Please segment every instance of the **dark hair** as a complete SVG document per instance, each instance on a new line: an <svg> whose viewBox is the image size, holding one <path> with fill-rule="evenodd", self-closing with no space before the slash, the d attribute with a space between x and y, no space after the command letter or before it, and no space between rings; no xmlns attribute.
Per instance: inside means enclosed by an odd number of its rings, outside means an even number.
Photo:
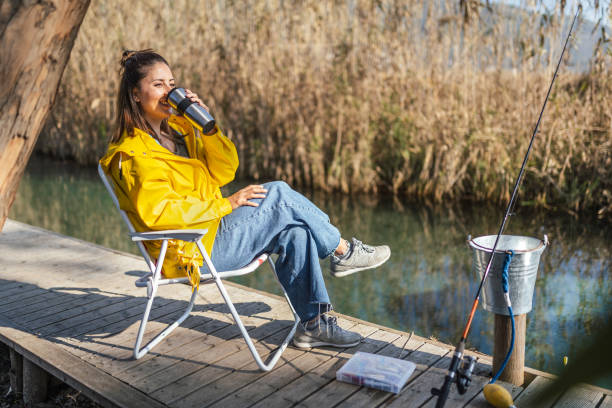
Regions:
<svg viewBox="0 0 612 408"><path fill-rule="evenodd" d="M157 136L152 128L145 118L139 104L135 101L133 91L138 85L141 79L146 76L148 68L160 62L169 65L163 57L151 49L144 49L146 50L134 51L127 50L123 52L120 64L120 79L116 105L117 110L116 117L115 126L110 138L111 143L119 141L124 131L127 131L128 135L132 135L135 127L147 131L153 136ZM162 121L162 130L168 132L168 127L167 120Z"/></svg>

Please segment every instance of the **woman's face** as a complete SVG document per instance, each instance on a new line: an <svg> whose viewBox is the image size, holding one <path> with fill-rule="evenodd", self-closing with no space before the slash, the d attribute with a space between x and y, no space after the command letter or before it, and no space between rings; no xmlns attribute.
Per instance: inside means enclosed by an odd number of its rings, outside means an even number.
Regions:
<svg viewBox="0 0 612 408"><path fill-rule="evenodd" d="M136 101L140 106L146 119L152 124L158 122L170 116L170 106L167 101L167 94L175 85L174 79L170 69L165 63L159 62L150 67L145 77L141 79L136 89L134 89L134 97Z"/></svg>

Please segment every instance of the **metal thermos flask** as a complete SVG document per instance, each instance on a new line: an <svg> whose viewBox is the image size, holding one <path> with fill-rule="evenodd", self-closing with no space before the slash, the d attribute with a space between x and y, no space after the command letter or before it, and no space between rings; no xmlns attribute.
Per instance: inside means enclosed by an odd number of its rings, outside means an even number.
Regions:
<svg viewBox="0 0 612 408"><path fill-rule="evenodd" d="M209 112L197 103L192 101L186 97L186 93L184 88L176 87L169 91L168 96L168 102L171 106L173 108L185 116L191 124L205 134L211 131L215 125L215 120L209 113Z"/></svg>

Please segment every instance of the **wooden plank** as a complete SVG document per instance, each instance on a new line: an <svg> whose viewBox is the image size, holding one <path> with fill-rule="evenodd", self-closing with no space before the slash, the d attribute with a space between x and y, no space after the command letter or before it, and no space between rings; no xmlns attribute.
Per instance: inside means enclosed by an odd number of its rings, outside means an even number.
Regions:
<svg viewBox="0 0 612 408"><path fill-rule="evenodd" d="M118 378L128 380L132 383L137 384L143 379L152 375L156 377L165 376L175 377L176 368L169 373L165 372L184 360L201 365L208 364L212 357L215 361L235 352L246 346L241 336L238 342L232 340L241 335L237 325L231 324L212 334L198 332L191 330L182 331L187 335L187 343L177 348L171 353L164 353L154 357L142 364L123 372L116 374ZM261 326L256 326L259 320L253 319L251 315L263 312L267 305L255 303L250 305L249 315L242 318L244 324L250 334L256 337L261 335ZM178 370L178 374L182 373L182 368ZM275 327L276 331L283 327Z"/></svg>
<svg viewBox="0 0 612 408"><path fill-rule="evenodd" d="M86 363L50 342L30 334L18 327L12 322L0 317L0 340L43 369L87 396L94 401L106 407L155 408L163 408L162 404L143 393Z"/></svg>
<svg viewBox="0 0 612 408"><path fill-rule="evenodd" d="M12 290L10 294L7 294L0 298L0 311L4 306L11 308L12 303L14 307L14 302L19 302L28 298L39 295L45 292L45 290L34 286L26 285L22 287L17 287Z"/></svg>
<svg viewBox="0 0 612 408"><path fill-rule="evenodd" d="M112 334L109 338L104 337L107 341L103 343L99 339L92 336L69 338L61 338L57 340L64 342L64 348L88 362L112 374L114 365L124 368L126 362L133 361L133 350L140 321L136 321L120 333L122 339L116 345ZM165 306L161 306L151 310L151 317L143 338L143 344L146 344L150 339L182 314L184 306L177 312L176 310L166 311ZM120 325L125 328L127 324L119 322L109 326L107 326L112 328L116 325ZM190 319L188 318L184 324L190 324ZM124 333L127 337L123 338Z"/></svg>
<svg viewBox="0 0 612 408"><path fill-rule="evenodd" d="M298 403L297 406L304 407L310 407L333 406L342 401L352 394L359 390L360 386L336 381L336 373L352 356L357 351L359 351L376 354L387 347L394 341L400 338L400 334L379 330L371 336L367 338L354 350L350 349L340 354L335 358L308 373L303 377L295 381L287 387L288 389L279 390L269 398L259 402L259 406L264 406L267 400L274 401L279 401L288 400ZM327 383L317 390L309 389L308 384L314 381L318 381L319 378L327 380Z"/></svg>
<svg viewBox="0 0 612 408"><path fill-rule="evenodd" d="M35 317L40 317L40 313L42 310L46 311L52 308L71 301L73 299L74 295L67 293L52 291L40 302L32 303L19 308L3 313L6 317L14 321L24 321L28 318ZM45 302L42 305L41 302Z"/></svg>
<svg viewBox="0 0 612 408"><path fill-rule="evenodd" d="M128 350L131 350L134 345L144 310L144 307L140 312L139 319L126 326L126 322L121 321L108 325L101 329L109 334L102 336L93 336L87 334L63 339L68 343L73 345L78 348L85 348L90 354L85 354L83 358L93 357L110 353L116 355L116 348L124 349L126 345ZM165 327L178 319L184 312L187 306L187 301L172 300L168 303L158 301L154 302L150 314L143 338L143 344L145 344ZM192 314L182 323L181 328L189 328L203 324L212 319L192 311ZM130 359L132 354L126 354L124 359ZM105 342L99 341L102 338L108 341ZM94 359L90 363L95 364Z"/></svg>
<svg viewBox="0 0 612 408"><path fill-rule="evenodd" d="M104 297L96 296L91 302L83 303L81 299L75 299L74 303L64 305L63 310L50 314L45 313L45 315L32 320L24 320L24 326L33 331L39 332L43 334L49 334L55 331L62 330L70 325L70 319L75 318L79 318L86 313L97 310L110 305L121 302L125 302L129 299L123 296L109 297Z"/></svg>
<svg viewBox="0 0 612 408"><path fill-rule="evenodd" d="M212 406L217 407L250 405L282 389L306 373L320 366L346 349L325 347L311 349L283 365L270 372L266 373L247 385L239 384L232 384L227 381L217 384L213 384L214 389L207 387L189 395L185 398L174 403L181 405L185 402L187 407L198 406L198 399L204 399L202 406L207 406L212 402ZM359 324L351 326L352 322L347 321L339 317L338 320L341 327L358 333L365 337L369 336L378 330L367 325ZM211 389L211 393L206 393L207 389Z"/></svg>
<svg viewBox="0 0 612 408"><path fill-rule="evenodd" d="M542 390L545 387L551 384L553 380L541 376L537 376L519 395L515 402L516 407L521 406L539 408L548 407L552 407L554 401L558 398L558 394L552 398L544 401L538 395Z"/></svg>
<svg viewBox="0 0 612 408"><path fill-rule="evenodd" d="M197 372L197 376L192 375L190 381L197 387L205 387L210 388L213 394L217 388L207 385L213 382L218 386L224 381L233 384L244 384L257 373L261 373L250 352L247 348L243 348L239 351L204 367L200 365L192 373ZM173 400L189 393L194 387L185 384L184 378L190 373L186 370L187 375L164 381L161 388L158 383L146 384L140 388L143 392L150 392L150 395L164 402ZM271 332L254 344L262 359L265 363L269 356L276 351L281 342L285 339L292 324L290 321L276 321L277 324L283 324L281 331ZM289 347L285 350L277 363L277 367L290 360L301 353L297 350ZM178 384L172 382L177 378L183 381Z"/></svg>
<svg viewBox="0 0 612 408"><path fill-rule="evenodd" d="M36 329L36 332L44 336L64 337L69 335L76 336L87 332L86 328L103 326L109 323L105 318L115 314L119 311L133 308L134 310L138 306L142 307L146 299L125 297L123 298L111 298L105 299L96 307L91 307L92 304L82 308L75 308L81 311L77 315L74 309L60 316L64 318ZM67 315L71 316L66 318Z"/></svg>
<svg viewBox="0 0 612 408"><path fill-rule="evenodd" d="M110 362L104 366L104 369L113 374L121 376L120 373L149 362L150 360L170 352L191 342L198 341L213 341L208 338L217 335L219 331L224 329L231 325L232 321L227 317L222 315L224 320L211 318L206 315L205 320L193 320L197 325L180 326L173 331L170 336L154 348L152 352L144 356L138 360L131 359L131 352L128 361L123 361L119 359ZM249 310L260 310L257 303L253 303L242 309L242 313L249 313Z"/></svg>
<svg viewBox="0 0 612 408"><path fill-rule="evenodd" d="M16 287L25 285L23 284L25 283L18 281L4 279L0 279L0 296L4 296L4 294Z"/></svg>
<svg viewBox="0 0 612 408"><path fill-rule="evenodd" d="M554 403L554 408L595 408L605 395L601 392L600 392L582 387L578 385L571 388L561 396L559 400Z"/></svg>
<svg viewBox="0 0 612 408"><path fill-rule="evenodd" d="M128 327L131 322L138 321L144 310L146 302L145 298L129 298L124 302L120 302L86 313L80 317L60 322L67 327L60 331L53 331L49 334L55 337L70 337L77 338L81 336L86 336L97 335L102 333L107 334L106 328L113 324L120 323ZM160 299L163 303L167 303L171 301L170 299Z"/></svg>
<svg viewBox="0 0 612 408"><path fill-rule="evenodd" d="M612 395L606 395L601 403L598 408L612 408Z"/></svg>
<svg viewBox="0 0 612 408"><path fill-rule="evenodd" d="M97 294L90 294L81 296L69 295L67 299L51 305L47 308L42 309L38 308L32 312L28 312L18 317L20 323L26 327L36 326L40 320L40 324L48 324L56 321L53 317L67 310L71 310L76 307L80 306L84 306L94 302L102 300L101 295ZM42 320L46 318L48 320Z"/></svg>
<svg viewBox="0 0 612 408"><path fill-rule="evenodd" d="M108 348L118 347L134 343L141 320L141 315L145 312L143 307L138 320L130 319L127 321L119 321L105 326L98 330L106 334L92 334L86 333L81 335L61 338L62 341L66 343L66 347L72 346L77 350L84 347L87 351L84 355L95 354ZM147 335L151 332L153 324L167 325L176 320L185 311L185 302L175 301L170 301L167 303L155 302L150 310L149 319L149 323L146 327L142 340L147 340Z"/></svg>
<svg viewBox="0 0 612 408"><path fill-rule="evenodd" d="M248 350L243 348L240 352L232 354L227 357L179 379L173 383L158 389L151 394L160 400L170 405L187 406L191 404L197 406L199 398L201 404L208 404L220 399L234 392L237 388L244 387L256 380L268 374L268 372L262 372L254 361ZM274 370L275 370L307 352L289 346L283 353ZM256 344L256 349L268 354L276 348L260 342ZM241 363L249 362L242 366L237 365L232 372L230 363L235 362ZM287 334L282 331L276 334L283 337ZM267 350L263 351L264 346ZM279 338L279 342L283 339Z"/></svg>
<svg viewBox="0 0 612 408"><path fill-rule="evenodd" d="M21 302L18 302L11 307L9 306L2 308L2 314L9 318L17 316L22 316L29 312L45 309L51 304L56 304L57 302L66 301L67 294L54 291L45 290L44 293Z"/></svg>
<svg viewBox="0 0 612 408"><path fill-rule="evenodd" d="M196 389L200 388L230 373L237 368L253 362L253 358L243 338L239 333L236 327L232 325L233 338L224 342L219 343L203 353L195 354L190 358L184 360L179 363L168 367L153 377L148 376L136 385L142 390L150 390L155 397L166 403L182 397ZM285 336L292 321L275 319L268 323L251 328L249 332L257 350L263 350L260 342L264 339L277 334ZM215 392L211 387L210 392Z"/></svg>
<svg viewBox="0 0 612 408"><path fill-rule="evenodd" d="M130 339L123 339L132 344L128 347L123 347L120 343L119 347L109 347L91 357L91 362L111 373L123 371L135 365L141 364L158 355L172 350L180 346L185 343L181 339L180 333L187 329L192 328L195 330L206 332L200 336L210 335L215 331L229 325L234 321L228 316L217 312L226 310L227 306L223 303L212 303L199 308L204 310L197 312L192 311L192 315L180 326L171 333L169 337L159 344L154 350L137 361L132 359L132 346L135 340L137 326L133 325L133 334ZM150 321L147 327L146 335L143 340L143 345L166 325L158 324L158 322ZM250 313L248 307L241 304L237 304L239 313ZM215 319L202 313L206 313L219 317ZM256 304L252 302L244 304L251 306ZM186 301L182 303L186 306ZM189 341L193 341L192 337Z"/></svg>
<svg viewBox="0 0 612 408"><path fill-rule="evenodd" d="M198 372L207 372L213 374L213 377L205 379L204 384L217 379L221 375L225 375L233 370L235 366L232 364L245 364L249 361L254 361L252 356L241 336L228 341L216 345L190 361L186 359L179 364L173 365L168 370L164 370L161 375L169 375L171 379L182 379L184 374L198 370ZM256 336L261 338L253 338L254 345L259 345L262 337L266 337L280 333L286 333L289 328L290 322L288 321L277 320L272 322L259 334L253 333ZM166 404L168 399L185 395L185 393L181 392L184 388L177 388L175 384L171 384L165 389L172 392L166 392L159 390L151 394ZM141 387L154 389L159 388L157 378L149 376L142 381L135 385L142 390ZM201 384L197 384L196 387L201 386ZM225 365L228 363L233 365ZM186 366L187 370L183 370ZM214 370L206 370L212 368Z"/></svg>

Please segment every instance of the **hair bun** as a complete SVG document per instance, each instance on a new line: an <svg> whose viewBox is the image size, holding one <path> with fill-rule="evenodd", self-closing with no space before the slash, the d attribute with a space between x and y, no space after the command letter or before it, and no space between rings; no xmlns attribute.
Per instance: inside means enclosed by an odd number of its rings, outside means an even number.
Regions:
<svg viewBox="0 0 612 408"><path fill-rule="evenodd" d="M123 67L125 67L125 65L130 58L137 53L137 51L129 50L124 50L122 54L122 57L120 61L120 65Z"/></svg>

